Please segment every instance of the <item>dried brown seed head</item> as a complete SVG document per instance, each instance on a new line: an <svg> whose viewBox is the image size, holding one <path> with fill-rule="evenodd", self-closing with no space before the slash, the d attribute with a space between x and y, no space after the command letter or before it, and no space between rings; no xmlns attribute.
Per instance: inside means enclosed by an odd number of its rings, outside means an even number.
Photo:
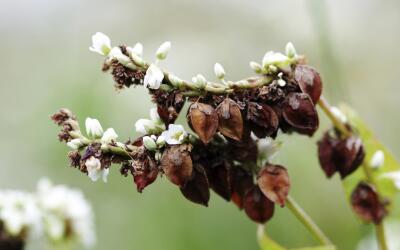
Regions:
<svg viewBox="0 0 400 250"><path fill-rule="evenodd" d="M207 176L211 189L213 190L219 195L223 198L228 201L230 201L231 197L231 174L230 172L231 166L227 161L223 161L219 164L215 166L207 167L206 170Z"/></svg>
<svg viewBox="0 0 400 250"><path fill-rule="evenodd" d="M315 105L318 101L321 95L322 91L322 81L320 76L318 72L313 68L307 65L297 65L295 69L294 75L295 79L299 85L299 86L302 91L310 96Z"/></svg>
<svg viewBox="0 0 400 250"><path fill-rule="evenodd" d="M152 158L148 157L143 161L141 163L141 167L139 168L134 168L133 173L133 180L137 187L137 191L141 193L142 192L144 188L153 183L156 179L158 175L158 170L157 165Z"/></svg>
<svg viewBox="0 0 400 250"><path fill-rule="evenodd" d="M212 106L207 104L201 103L193 103L189 109L188 117L190 124L201 140L204 144L208 144L210 142L217 131L218 127L218 116L216 112Z"/></svg>
<svg viewBox="0 0 400 250"><path fill-rule="evenodd" d="M376 224L379 224L387 214L387 211L385 207L385 204L380 201L377 193L374 187L366 183L362 182L361 181L353 192L351 197L351 201L354 212L363 220L367 222L372 222Z"/></svg>
<svg viewBox="0 0 400 250"><path fill-rule="evenodd" d="M195 203L203 205L207 207L210 197L209 185L207 177L204 169L201 165L195 164L197 165L194 165L192 176L189 181L187 181L185 185L182 187L180 189L183 195L189 200Z"/></svg>
<svg viewBox="0 0 400 250"><path fill-rule="evenodd" d="M265 104L260 104L253 102L249 102L247 112L247 119L249 122L250 129L259 137L262 138L273 135L277 132L279 124L279 119L277 115L273 109L269 106Z"/></svg>
<svg viewBox="0 0 400 250"><path fill-rule="evenodd" d="M277 165L268 164L263 168L262 168L258 174L257 183L264 195L270 200L278 204L282 207L284 206L290 189L290 181L289 176L287 170L283 166Z"/></svg>
<svg viewBox="0 0 400 250"><path fill-rule="evenodd" d="M283 117L288 124L298 133L307 135L312 136L317 129L318 129L319 123L318 115L315 107L312 101L308 95L304 93L291 93L286 96L284 106L282 112Z"/></svg>
<svg viewBox="0 0 400 250"><path fill-rule="evenodd" d="M242 209L244 204L244 198L247 192L252 189L254 185L253 181L253 177L251 173L245 170L240 167L236 166L231 168L231 190L232 194L231 195L231 199L234 203L234 204L238 206L239 209Z"/></svg>
<svg viewBox="0 0 400 250"><path fill-rule="evenodd" d="M262 224L266 223L270 219L271 219L274 213L274 203L265 196L261 191L259 187L255 185L254 187L247 192L244 198L243 206L246 213L250 219L254 221Z"/></svg>
<svg viewBox="0 0 400 250"><path fill-rule="evenodd" d="M187 145L183 144L184 145L175 145L167 148L164 152L161 161L161 165L164 172L168 179L173 183L181 187L185 185L185 184L190 178L192 174L193 169L192 160L189 152L191 148Z"/></svg>
<svg viewBox="0 0 400 250"><path fill-rule="evenodd" d="M225 136L235 140L240 141L242 137L243 133L243 121L241 111L239 105L230 98L226 98L223 102L222 101L216 109L219 119L219 123L218 130Z"/></svg>
<svg viewBox="0 0 400 250"><path fill-rule="evenodd" d="M153 99L157 104L157 110L159 115L161 119L166 125L167 128L169 124L174 123L182 109L184 105L186 100L181 93L168 93L168 94L160 90L156 90L154 91L153 92Z"/></svg>

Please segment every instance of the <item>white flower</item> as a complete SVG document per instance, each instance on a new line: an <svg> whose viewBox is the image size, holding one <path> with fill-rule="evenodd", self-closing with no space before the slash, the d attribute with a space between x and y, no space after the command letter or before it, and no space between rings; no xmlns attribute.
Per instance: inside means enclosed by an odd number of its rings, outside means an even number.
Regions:
<svg viewBox="0 0 400 250"><path fill-rule="evenodd" d="M92 208L81 192L62 185L53 186L53 185L48 179L43 179L39 181L37 191L38 202L40 207L43 212L44 227L46 235L54 242L59 243L69 242L72 240L78 240L87 247L93 246L96 240L93 213Z"/></svg>
<svg viewBox="0 0 400 250"><path fill-rule="evenodd" d="M400 190L400 171L394 171L392 172L386 173L381 175L380 177L382 178L386 178L391 179L396 187L396 188Z"/></svg>
<svg viewBox="0 0 400 250"><path fill-rule="evenodd" d="M160 135L157 139L156 142L157 146L162 147L164 146L166 142L164 136Z"/></svg>
<svg viewBox="0 0 400 250"><path fill-rule="evenodd" d="M132 54L133 53L139 57L142 58L143 56L143 45L140 43L136 43L134 47L132 48L129 47L128 51Z"/></svg>
<svg viewBox="0 0 400 250"><path fill-rule="evenodd" d="M68 145L71 149L75 150L80 148L83 144L82 140L77 138L78 139L73 139L67 143L67 147Z"/></svg>
<svg viewBox="0 0 400 250"><path fill-rule="evenodd" d="M152 138L148 136L144 136L143 139L143 143L146 148L150 151L153 151L157 149L157 146L155 142Z"/></svg>
<svg viewBox="0 0 400 250"><path fill-rule="evenodd" d="M260 64L256 62L252 61L249 63L249 64L252 69L253 69L255 73L260 73L262 72L262 68Z"/></svg>
<svg viewBox="0 0 400 250"><path fill-rule="evenodd" d="M220 63L216 63L214 66L214 72L217 78L219 79L223 79L225 76L225 71L223 67Z"/></svg>
<svg viewBox="0 0 400 250"><path fill-rule="evenodd" d="M267 137L268 138L258 139L257 142L258 156L260 161L263 163L271 160L276 156L280 149L282 145L282 143L278 141L276 141L271 138Z"/></svg>
<svg viewBox="0 0 400 250"><path fill-rule="evenodd" d="M106 144L112 143L113 141L115 142L118 137L118 136L114 129L112 128L108 128L104 133L101 139L102 142Z"/></svg>
<svg viewBox="0 0 400 250"><path fill-rule="evenodd" d="M288 42L286 45L285 50L286 54L289 58L293 58L297 56L296 50L294 46L291 42Z"/></svg>
<svg viewBox="0 0 400 250"><path fill-rule="evenodd" d="M99 159L93 156L92 156L84 162L87 169L89 178L93 181L97 181L101 176L103 180L105 182L107 182L107 177L109 173L109 169L102 169L101 163Z"/></svg>
<svg viewBox="0 0 400 250"><path fill-rule="evenodd" d="M196 87L196 88L201 89L202 89L206 86L207 82L206 78L203 75L199 74L194 77L192 77L192 80Z"/></svg>
<svg viewBox="0 0 400 250"><path fill-rule="evenodd" d="M100 138L103 134L103 129L100 123L97 119L93 119L89 117L87 117L85 122L86 130L87 135L92 138Z"/></svg>
<svg viewBox="0 0 400 250"><path fill-rule="evenodd" d="M111 42L109 37L104 34L100 32L97 32L96 34L92 36L92 46L90 47L89 48L90 51L98 53L102 55L107 56L109 53L111 49Z"/></svg>
<svg viewBox="0 0 400 250"><path fill-rule="evenodd" d="M264 56L262 62L263 67L266 68L270 65L281 66L286 66L284 65L288 62L289 58L281 53L277 52L269 51L271 52L267 52Z"/></svg>
<svg viewBox="0 0 400 250"><path fill-rule="evenodd" d="M150 133L155 127L156 126L154 121L147 119L139 119L135 124L136 133L137 132L141 134L150 134Z"/></svg>
<svg viewBox="0 0 400 250"><path fill-rule="evenodd" d="M343 123L347 123L348 120L346 116L339 108L332 106L330 109L331 113L340 121Z"/></svg>
<svg viewBox="0 0 400 250"><path fill-rule="evenodd" d="M170 124L167 131L165 131L161 134L167 143L171 145L181 144L185 139L187 136L187 132L185 131L183 126L181 125Z"/></svg>
<svg viewBox="0 0 400 250"><path fill-rule="evenodd" d="M155 64L151 64L147 70L144 79L144 86L153 89L158 89L160 86L164 78L164 74L163 73Z"/></svg>
<svg viewBox="0 0 400 250"><path fill-rule="evenodd" d="M164 60L167 56L171 48L171 42L167 41L163 43L158 49L156 53L157 58L160 60Z"/></svg>
<svg viewBox="0 0 400 250"><path fill-rule="evenodd" d="M382 167L384 165L384 161L385 157L384 152L381 150L379 150L375 152L370 161L370 167L376 169Z"/></svg>
<svg viewBox="0 0 400 250"><path fill-rule="evenodd" d="M133 65L130 58L124 54L122 52L120 48L121 47L113 47L109 54L109 58L114 59L115 59L120 63L123 65L128 66L133 66Z"/></svg>

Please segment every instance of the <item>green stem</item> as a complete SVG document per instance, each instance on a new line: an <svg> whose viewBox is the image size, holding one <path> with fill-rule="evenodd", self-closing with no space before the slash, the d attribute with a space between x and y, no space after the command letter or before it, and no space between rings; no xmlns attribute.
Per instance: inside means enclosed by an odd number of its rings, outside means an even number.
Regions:
<svg viewBox="0 0 400 250"><path fill-rule="evenodd" d="M385 232L383 222L380 222L382 223L376 225L376 234L379 245L379 249L382 250L388 250L388 247L386 243Z"/></svg>
<svg viewBox="0 0 400 250"><path fill-rule="evenodd" d="M327 246L332 245L332 243L316 224L310 217L291 196L288 196L287 201L287 206L289 209L296 217L308 230L321 244Z"/></svg>

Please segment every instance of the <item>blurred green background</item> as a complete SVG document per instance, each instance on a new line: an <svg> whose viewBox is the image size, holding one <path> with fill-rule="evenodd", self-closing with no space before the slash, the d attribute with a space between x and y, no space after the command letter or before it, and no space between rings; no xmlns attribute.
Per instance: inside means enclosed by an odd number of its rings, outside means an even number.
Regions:
<svg viewBox="0 0 400 250"><path fill-rule="evenodd" d="M88 116L98 118L104 127L114 127L121 138L135 137L133 124L138 118L147 117L151 103L145 91L141 88L115 92L110 75L101 73L102 57L88 51L92 34L100 30L110 36L114 45L123 44L132 45L139 41L145 45L145 59L154 60L154 52L163 41L170 40L173 46L170 56L162 65L186 79L200 72L211 78L214 63L218 61L224 65L229 79L240 79L251 74L248 64L250 60L260 61L266 50L283 50L286 42L293 41L299 53L307 55L310 64L318 68L323 76L326 96L335 104L342 100L351 103L395 154L400 150L399 138L396 133L400 124L399 105L398 57L400 59L400 2L395 0L314 1L264 0L243 1L235 0L212 1L164 0L114 0L1 0L0 15L0 188L15 188L33 190L39 177L48 176L55 182L81 188L92 203L96 214L98 243L95 249L161 249L165 250L228 249L233 250L258 249L255 237L256 225L234 206L213 194L209 208L204 208L184 200L177 188L163 178L145 190L143 194L137 194L131 178L121 177L117 168L111 172L108 184L94 183L79 172L68 167L67 147L56 140L58 129L48 117L60 107L71 108L82 121ZM359 239L372 228L360 224L346 203L338 177L328 182L318 166L315 142L321 132L311 140L302 136L283 137L285 144L277 162L288 166L293 182L292 194L341 249L354 249ZM266 228L274 239L288 247L297 247L316 244L299 222L285 209L278 208L274 217ZM323 117L321 131L330 126ZM35 242L29 249L42 249Z"/></svg>

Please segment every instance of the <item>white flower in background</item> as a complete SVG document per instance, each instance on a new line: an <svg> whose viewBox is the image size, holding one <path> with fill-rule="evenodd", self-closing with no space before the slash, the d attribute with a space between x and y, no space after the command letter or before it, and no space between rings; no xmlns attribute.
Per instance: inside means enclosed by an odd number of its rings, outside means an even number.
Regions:
<svg viewBox="0 0 400 250"><path fill-rule="evenodd" d="M102 137L103 133L103 129L100 123L97 119L93 119L89 117L87 117L85 122L86 130L87 135L92 138L98 138Z"/></svg>
<svg viewBox="0 0 400 250"><path fill-rule="evenodd" d="M258 74L262 72L262 66L258 63L253 61L252 60L249 64L252 69L254 70L254 72Z"/></svg>
<svg viewBox="0 0 400 250"><path fill-rule="evenodd" d="M167 41L163 43L158 49L156 53L156 57L160 60L164 60L167 56L171 48L171 42Z"/></svg>
<svg viewBox="0 0 400 250"><path fill-rule="evenodd" d="M115 142L118 137L118 136L114 129L112 128L108 128L104 133L101 139L101 140L103 143L108 144L110 143Z"/></svg>
<svg viewBox="0 0 400 250"><path fill-rule="evenodd" d="M80 148L83 144L82 140L77 138L78 139L73 139L67 143L67 146L74 150L76 150Z"/></svg>
<svg viewBox="0 0 400 250"><path fill-rule="evenodd" d="M39 236L42 230L41 212L38 206L34 195L27 193L19 191L13 190L6 190L4 191L0 191L0 222L4 224L4 228L9 235L17 237L21 237L35 238Z"/></svg>
<svg viewBox="0 0 400 250"><path fill-rule="evenodd" d="M109 54L109 58L111 59L115 59L120 63L125 66L129 66L133 67L133 65L130 58L124 54L122 52L120 47L113 47Z"/></svg>
<svg viewBox="0 0 400 250"><path fill-rule="evenodd" d="M111 49L111 43L110 38L106 35L100 32L97 32L96 34L92 36L92 46L90 47L89 48L90 51L98 53L107 57Z"/></svg>
<svg viewBox="0 0 400 250"><path fill-rule="evenodd" d="M181 144L186 138L187 137L187 133L182 125L170 124L168 128L169 129L165 131L161 134L167 143L171 145Z"/></svg>
<svg viewBox="0 0 400 250"><path fill-rule="evenodd" d="M375 152L370 161L370 167L376 169L382 167L384 164L385 156L383 151L381 150L379 150Z"/></svg>
<svg viewBox="0 0 400 250"><path fill-rule="evenodd" d="M85 246L90 247L94 245L96 240L93 211L90 205L83 195L79 190L71 189L63 185L59 185L53 186L51 182L47 179L43 179L38 182L37 194L39 206L43 212L44 230L47 237L54 243L67 243L73 240L77 240Z"/></svg>
<svg viewBox="0 0 400 250"><path fill-rule="evenodd" d="M101 177L105 183L106 181L107 183L107 177L109 173L109 169L108 168L102 169L101 163L99 159L93 156L92 156L84 162L87 169L89 178L93 181L95 182Z"/></svg>
<svg viewBox="0 0 400 250"><path fill-rule="evenodd" d="M127 47L127 50L131 55L132 53L141 58L143 57L143 45L140 43L136 43L134 47L132 49L131 47Z"/></svg>
<svg viewBox="0 0 400 250"><path fill-rule="evenodd" d="M394 172L389 172L381 175L380 178L384 178L391 179L393 182L396 188L400 190L400 171L392 171Z"/></svg>
<svg viewBox="0 0 400 250"><path fill-rule="evenodd" d="M388 250L396 250L400 249L400 239L399 235L400 229L400 223L397 221L393 220L389 220L386 222L385 220L385 229L386 239ZM359 242L356 249L359 250L379 250L376 238L375 233L371 233L368 235L363 239Z"/></svg>
<svg viewBox="0 0 400 250"><path fill-rule="evenodd" d="M224 79L225 75L225 71L223 67L220 63L216 63L214 66L214 72L217 78L221 80Z"/></svg>
<svg viewBox="0 0 400 250"><path fill-rule="evenodd" d="M151 64L147 70L144 79L144 86L153 89L158 89L160 86L164 78L164 74L155 64Z"/></svg>
<svg viewBox="0 0 400 250"><path fill-rule="evenodd" d="M347 123L348 120L346 116L339 108L332 106L330 109L331 113L340 121L343 123Z"/></svg>
<svg viewBox="0 0 400 250"><path fill-rule="evenodd" d="M270 51L265 54L262 61L262 65L265 69L270 65L281 66L285 66L289 59L287 56L282 54L282 53Z"/></svg>
<svg viewBox="0 0 400 250"><path fill-rule="evenodd" d="M144 136L143 139L143 143L146 148L150 151L153 151L157 149L157 147L156 143L153 138L152 138L149 136Z"/></svg>
<svg viewBox="0 0 400 250"><path fill-rule="evenodd" d="M286 45L285 50L287 57L292 58L296 57L297 55L296 49L295 49L294 45L290 42L289 41Z"/></svg>
<svg viewBox="0 0 400 250"><path fill-rule="evenodd" d="M258 157L262 164L273 159L277 154L281 148L282 144L281 142L273 140L272 138L266 137L268 138L258 139L257 141Z"/></svg>

